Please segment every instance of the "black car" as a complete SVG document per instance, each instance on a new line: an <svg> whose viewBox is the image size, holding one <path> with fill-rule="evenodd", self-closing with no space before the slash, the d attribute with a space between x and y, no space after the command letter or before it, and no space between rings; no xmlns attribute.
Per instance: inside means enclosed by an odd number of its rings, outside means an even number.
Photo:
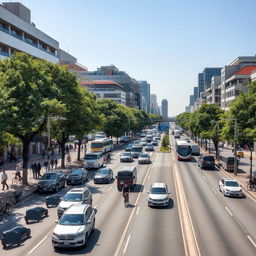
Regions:
<svg viewBox="0 0 256 256"><path fill-rule="evenodd" d="M17 226L9 230L3 232L2 237L2 244L4 249L8 246L15 245L19 245L24 242L27 238L30 238L31 230L28 228L26 228L21 226Z"/></svg>
<svg viewBox="0 0 256 256"><path fill-rule="evenodd" d="M126 146L125 151L127 152L131 152L132 150L132 144L130 144Z"/></svg>
<svg viewBox="0 0 256 256"><path fill-rule="evenodd" d="M58 192L59 189L63 187L64 189L65 185L65 177L64 173L60 171L61 172L55 171L50 171L52 172L47 172L42 176L38 182L37 187L39 192Z"/></svg>
<svg viewBox="0 0 256 256"><path fill-rule="evenodd" d="M72 169L68 175L67 174L66 179L67 185L74 184L83 184L84 181L88 180L88 171L84 168L74 168L76 169Z"/></svg>
<svg viewBox="0 0 256 256"><path fill-rule="evenodd" d="M119 141L121 142L119 143L127 143L129 140L129 138L125 136L122 137L121 136Z"/></svg>
<svg viewBox="0 0 256 256"><path fill-rule="evenodd" d="M214 156L210 155L202 155L204 156L200 156L198 159L198 166L202 169L215 169L215 161Z"/></svg>
<svg viewBox="0 0 256 256"><path fill-rule="evenodd" d="M38 222L45 217L48 217L48 209L47 209L43 207L37 207L30 209L26 211L26 214L24 218L26 222L26 224L29 224L29 221L34 221Z"/></svg>
<svg viewBox="0 0 256 256"><path fill-rule="evenodd" d="M47 208L51 207L55 207L58 206L58 205L61 200L61 196L54 194L56 195L53 195L46 197L46 204Z"/></svg>
<svg viewBox="0 0 256 256"><path fill-rule="evenodd" d="M113 178L113 173L112 169L108 168L103 168L99 169L96 173L94 177L94 181L95 185L97 183L110 183Z"/></svg>

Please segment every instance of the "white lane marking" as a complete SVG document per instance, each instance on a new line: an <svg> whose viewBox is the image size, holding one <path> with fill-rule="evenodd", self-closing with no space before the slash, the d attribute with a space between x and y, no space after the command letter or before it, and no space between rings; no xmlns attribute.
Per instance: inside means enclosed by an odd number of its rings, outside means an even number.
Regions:
<svg viewBox="0 0 256 256"><path fill-rule="evenodd" d="M139 206L136 213L136 215L138 215L140 208Z"/></svg>
<svg viewBox="0 0 256 256"><path fill-rule="evenodd" d="M92 208L95 208L96 209L98 205L96 205Z"/></svg>
<svg viewBox="0 0 256 256"><path fill-rule="evenodd" d="M122 153L120 152L119 152L114 155L120 155Z"/></svg>
<svg viewBox="0 0 256 256"><path fill-rule="evenodd" d="M112 186L106 191L108 192L112 190L113 188L113 186Z"/></svg>
<svg viewBox="0 0 256 256"><path fill-rule="evenodd" d="M256 246L256 245L249 235L247 235L247 236L250 241L254 246L255 248Z"/></svg>
<svg viewBox="0 0 256 256"><path fill-rule="evenodd" d="M123 252L123 254L125 254L130 240L131 236L129 233L129 235L125 245Z"/></svg>
<svg viewBox="0 0 256 256"><path fill-rule="evenodd" d="M207 177L203 176L203 179L206 180L206 178Z"/></svg>
<svg viewBox="0 0 256 256"><path fill-rule="evenodd" d="M231 216L233 216L229 209L225 206L225 208Z"/></svg>
<svg viewBox="0 0 256 256"><path fill-rule="evenodd" d="M29 251L27 255L29 255L35 250L47 239L48 235L46 235L33 249Z"/></svg>
<svg viewBox="0 0 256 256"><path fill-rule="evenodd" d="M211 188L216 195L217 193L213 187L211 187Z"/></svg>
<svg viewBox="0 0 256 256"><path fill-rule="evenodd" d="M150 175L148 175L148 181L150 179Z"/></svg>

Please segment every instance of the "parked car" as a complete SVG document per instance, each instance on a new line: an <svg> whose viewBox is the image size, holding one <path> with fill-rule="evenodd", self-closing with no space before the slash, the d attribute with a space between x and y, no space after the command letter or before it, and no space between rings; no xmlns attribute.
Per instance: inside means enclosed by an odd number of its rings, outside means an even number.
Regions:
<svg viewBox="0 0 256 256"><path fill-rule="evenodd" d="M145 154L147 153L143 154L144 153L141 154L140 155L138 161L139 164L151 164L151 160L149 154Z"/></svg>
<svg viewBox="0 0 256 256"><path fill-rule="evenodd" d="M26 211L26 214L24 218L26 222L26 224L29 224L30 221L34 221L38 222L45 217L48 217L48 209L47 209L43 207L37 206L39 207L35 207Z"/></svg>
<svg viewBox="0 0 256 256"><path fill-rule="evenodd" d="M74 204L92 204L92 194L89 189L88 187L81 187L83 188L78 188L72 189L65 194L65 195L59 204L57 211L58 217L60 218L61 216L67 208Z"/></svg>
<svg viewBox="0 0 256 256"><path fill-rule="evenodd" d="M198 166L202 169L215 169L215 161L214 156L210 155L202 155L204 156L200 156L198 159Z"/></svg>
<svg viewBox="0 0 256 256"><path fill-rule="evenodd" d="M74 184L83 184L84 181L88 180L88 171L84 168L73 168L75 169L71 169L71 170L66 177L66 181L67 185Z"/></svg>
<svg viewBox="0 0 256 256"><path fill-rule="evenodd" d="M91 169L97 169L103 166L104 162L105 162L105 158L103 154L104 153L98 152L89 152L91 153L87 153L84 158L84 168Z"/></svg>
<svg viewBox="0 0 256 256"><path fill-rule="evenodd" d="M132 152L123 152L120 157L120 162L133 162L133 156Z"/></svg>
<svg viewBox="0 0 256 256"><path fill-rule="evenodd" d="M54 207L58 206L59 202L61 201L61 197L60 196L55 194L56 195L53 195L46 197L46 204L47 208L52 207Z"/></svg>
<svg viewBox="0 0 256 256"><path fill-rule="evenodd" d="M62 215L53 231L52 240L52 244L54 248L63 247L78 247L86 245L88 241L89 237L95 228L95 212L91 205L85 204L80 204L76 205L73 205Z"/></svg>
<svg viewBox="0 0 256 256"><path fill-rule="evenodd" d="M219 181L219 189L223 194L224 196L228 196L243 197L244 195L242 191L241 185L235 180L231 178L224 178Z"/></svg>
<svg viewBox="0 0 256 256"><path fill-rule="evenodd" d="M192 151L192 155L200 155L200 146L197 144L192 144L191 147Z"/></svg>
<svg viewBox="0 0 256 256"><path fill-rule="evenodd" d="M63 172L59 171L49 171L51 172L46 172L39 180L37 186L38 191L41 192L54 192L52 191L58 192L59 189L65 187L65 176Z"/></svg>
<svg viewBox="0 0 256 256"><path fill-rule="evenodd" d="M151 143L152 145L157 146L158 146L158 141L156 140L152 140Z"/></svg>
<svg viewBox="0 0 256 256"><path fill-rule="evenodd" d="M148 192L149 196L148 197L148 206L168 206L169 204L169 194L167 185L164 183L153 183L151 186L150 190Z"/></svg>
<svg viewBox="0 0 256 256"><path fill-rule="evenodd" d="M27 239L30 238L31 233L31 229L21 226L17 226L9 230L4 231L2 234L2 241L3 249L4 249L8 246L16 245L20 245L22 243Z"/></svg>
<svg viewBox="0 0 256 256"><path fill-rule="evenodd" d="M113 173L112 169L111 169L107 167L106 168L102 168L97 171L94 177L94 181L95 185L97 183L110 183L113 179Z"/></svg>
<svg viewBox="0 0 256 256"><path fill-rule="evenodd" d="M145 147L145 151L154 151L154 145L150 143L148 143Z"/></svg>
<svg viewBox="0 0 256 256"><path fill-rule="evenodd" d="M128 144L125 149L126 152L131 152L132 150L132 144Z"/></svg>
<svg viewBox="0 0 256 256"><path fill-rule="evenodd" d="M234 156L224 157L226 156L221 156L221 160L222 166L224 170L230 172L234 172L235 166L235 158ZM237 163L239 166L239 161L237 158Z"/></svg>
<svg viewBox="0 0 256 256"><path fill-rule="evenodd" d="M119 140L120 142L121 143L127 143L129 140L130 139L126 136L122 136L122 138L121 136Z"/></svg>

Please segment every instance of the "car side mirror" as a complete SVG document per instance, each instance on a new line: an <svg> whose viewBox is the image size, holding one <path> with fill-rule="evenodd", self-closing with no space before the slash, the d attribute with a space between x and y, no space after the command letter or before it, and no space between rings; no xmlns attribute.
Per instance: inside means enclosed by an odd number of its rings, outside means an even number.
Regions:
<svg viewBox="0 0 256 256"><path fill-rule="evenodd" d="M91 224L93 222L91 221L87 221L87 224Z"/></svg>
<svg viewBox="0 0 256 256"><path fill-rule="evenodd" d="M58 220L53 221L57 224L58 222Z"/></svg>
<svg viewBox="0 0 256 256"><path fill-rule="evenodd" d="M93 209L95 214L97 214L97 209L95 208Z"/></svg>

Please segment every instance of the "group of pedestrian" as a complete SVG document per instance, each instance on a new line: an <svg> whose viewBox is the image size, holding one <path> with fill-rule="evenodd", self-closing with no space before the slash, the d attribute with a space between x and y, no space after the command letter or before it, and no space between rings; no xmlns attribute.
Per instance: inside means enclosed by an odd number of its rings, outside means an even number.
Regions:
<svg viewBox="0 0 256 256"><path fill-rule="evenodd" d="M50 162L51 168L52 170L57 168L58 163L58 159L56 158L54 159L53 157Z"/></svg>
<svg viewBox="0 0 256 256"><path fill-rule="evenodd" d="M35 160L34 162L32 162L31 166L31 170L33 174L33 178L35 179L39 179L37 178L42 177L42 175L40 173L41 169L41 165L39 161L36 162Z"/></svg>

